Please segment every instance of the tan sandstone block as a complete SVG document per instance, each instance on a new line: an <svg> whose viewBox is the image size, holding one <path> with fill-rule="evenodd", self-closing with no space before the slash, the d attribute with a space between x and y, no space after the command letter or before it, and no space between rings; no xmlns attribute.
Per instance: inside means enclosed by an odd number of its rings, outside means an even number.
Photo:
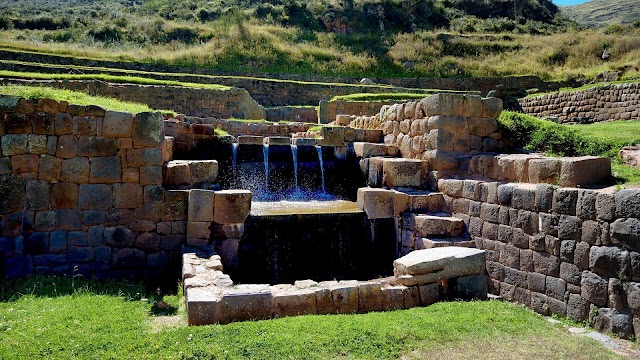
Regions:
<svg viewBox="0 0 640 360"><path fill-rule="evenodd" d="M251 208L252 195L250 191L246 190L224 190L215 192L214 210L214 222L221 224L232 224L243 223L249 215Z"/></svg>

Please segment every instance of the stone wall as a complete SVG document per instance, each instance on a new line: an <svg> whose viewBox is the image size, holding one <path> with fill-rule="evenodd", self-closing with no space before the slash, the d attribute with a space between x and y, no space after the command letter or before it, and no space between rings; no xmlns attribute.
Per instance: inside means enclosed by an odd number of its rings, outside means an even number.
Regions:
<svg viewBox="0 0 640 360"><path fill-rule="evenodd" d="M163 162L171 156L163 151L163 119L160 113L140 113L136 115L105 110L95 106L79 106L47 99L36 101L0 96L0 220L2 224L0 238L0 276L15 277L31 274L80 274L98 277L155 278L175 279L178 274L182 245L185 239L188 191L168 191L163 188Z"/></svg>
<svg viewBox="0 0 640 360"><path fill-rule="evenodd" d="M625 120L640 119L640 83L621 84L598 86L585 90L570 92L563 92L548 94L536 97L520 99L519 102L523 112L527 114L539 117L550 117L560 123L589 123L614 120Z"/></svg>
<svg viewBox="0 0 640 360"><path fill-rule="evenodd" d="M266 121L288 121L312 123L318 123L318 111L316 107L296 107L283 106L279 107L266 108Z"/></svg>
<svg viewBox="0 0 640 360"><path fill-rule="evenodd" d="M28 62L49 64L45 67L37 64L13 63L0 63L0 69L26 72L65 73L69 71L65 65L89 66L80 70L84 73L109 73L115 75L128 75L117 69L137 70L151 72L183 73L194 74L187 76L168 74L148 73L141 75L158 79L219 84L246 89L256 101L265 106L308 105L315 105L321 100L328 100L337 95L346 95L354 93L416 92L420 89L436 89L460 91L480 91L483 95L501 85L505 92L514 89L523 90L535 88L541 91L553 91L565 87L573 87L581 85L574 82L546 82L535 76L492 77L488 78L373 78L374 83L381 85L367 86L358 85L361 78L332 76L284 74L241 74L209 69L187 68L128 62L115 62L4 50L0 50L0 58ZM101 69L90 69L97 66ZM104 68L114 68L111 71Z"/></svg>
<svg viewBox="0 0 640 360"><path fill-rule="evenodd" d="M487 270L491 279L489 291L508 300L521 303L543 314L555 314L579 321L590 320L598 331L618 333L626 337L640 332L640 190L591 190L571 188L558 188L551 185L518 184L449 179L439 181L439 188L445 196L445 203L454 216L463 220L477 248L487 250Z"/></svg>
<svg viewBox="0 0 640 360"><path fill-rule="evenodd" d="M382 107L404 102L403 100L373 101L349 101L336 100L332 101L321 101L319 111L319 123L326 124L335 120L337 115L343 114L365 116L373 116L379 113Z"/></svg>
<svg viewBox="0 0 640 360"><path fill-rule="evenodd" d="M414 101L382 107L374 122L379 121L384 135L385 144L398 146L403 157L411 159L418 159L427 160L433 170L455 170L458 165L458 159L469 153L478 152L489 152L498 150L501 135L498 131L497 118L502 110L502 100L495 98L484 98L472 95L437 94L418 101Z"/></svg>
<svg viewBox="0 0 640 360"><path fill-rule="evenodd" d="M255 101L244 89L232 88L225 90L204 89L173 86L145 85L110 83L101 81L85 80L60 81L56 80L41 81L31 80L0 79L0 84L4 85L11 84L31 86L45 86L86 92L92 95L97 95L115 98L120 100L137 102L146 104L155 109L164 110L171 110L193 116L206 117L256 119L264 119L266 115L264 108Z"/></svg>

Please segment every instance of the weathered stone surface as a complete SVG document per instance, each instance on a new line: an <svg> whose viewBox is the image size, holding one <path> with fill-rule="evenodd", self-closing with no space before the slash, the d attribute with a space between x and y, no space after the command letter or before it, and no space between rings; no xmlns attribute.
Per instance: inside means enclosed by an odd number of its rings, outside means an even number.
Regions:
<svg viewBox="0 0 640 360"><path fill-rule="evenodd" d="M602 220L609 221L613 220L615 217L616 204L614 195L602 192L598 192L596 196L596 208L597 218Z"/></svg>
<svg viewBox="0 0 640 360"><path fill-rule="evenodd" d="M143 199L143 190L141 185L130 183L118 183L113 185L113 206L116 208L136 208L142 205Z"/></svg>
<svg viewBox="0 0 640 360"><path fill-rule="evenodd" d="M367 188L359 188L357 194L357 206L364 211L369 219L392 218L394 215L394 201L395 193L390 190Z"/></svg>
<svg viewBox="0 0 640 360"><path fill-rule="evenodd" d="M528 283L528 289L535 292L541 293L545 293L546 291L546 276L543 274L536 273L534 272L530 272L527 277Z"/></svg>
<svg viewBox="0 0 640 360"><path fill-rule="evenodd" d="M91 170L90 161L86 158L75 158L71 159L65 160L62 163L61 180L66 182L78 184L88 183L90 178L90 168Z"/></svg>
<svg viewBox="0 0 640 360"><path fill-rule="evenodd" d="M622 219L618 219L611 224L610 229L610 237L612 243L618 246L631 249L636 251L640 251L640 220L635 218L626 218Z"/></svg>
<svg viewBox="0 0 640 360"><path fill-rule="evenodd" d="M356 156L362 158L366 158L380 156L387 156L387 146L383 144L370 143L362 142L353 142L354 152Z"/></svg>
<svg viewBox="0 0 640 360"><path fill-rule="evenodd" d="M283 291L272 291L272 302L273 316L278 317L305 315L317 314L317 307L315 289L295 289Z"/></svg>
<svg viewBox="0 0 640 360"><path fill-rule="evenodd" d="M490 97L482 99L482 116L486 118L497 118L502 111L503 105L503 101L499 98Z"/></svg>
<svg viewBox="0 0 640 360"><path fill-rule="evenodd" d="M582 272L578 267L571 263L563 262L560 265L560 278L569 283L576 285L580 285Z"/></svg>
<svg viewBox="0 0 640 360"><path fill-rule="evenodd" d="M383 186L394 187L421 187L424 182L423 171L428 172L428 164L421 160L403 159L388 159L383 161L382 169L383 173L382 178L382 182Z"/></svg>
<svg viewBox="0 0 640 360"><path fill-rule="evenodd" d="M78 207L81 209L108 210L111 206L113 197L112 186L100 184L84 184L80 185L78 201Z"/></svg>
<svg viewBox="0 0 640 360"><path fill-rule="evenodd" d="M535 211L543 213L547 213L552 207L553 203L553 199L554 189L552 185L542 184L536 185L535 195L536 193L535 202Z"/></svg>
<svg viewBox="0 0 640 360"><path fill-rule="evenodd" d="M104 118L102 122L102 136L116 138L125 138L130 137L132 133L133 123L133 115L129 113L107 110L105 114Z"/></svg>
<svg viewBox="0 0 640 360"><path fill-rule="evenodd" d="M574 255L574 264L582 270L589 269L589 263L590 245L584 242L578 242L576 245Z"/></svg>
<svg viewBox="0 0 640 360"><path fill-rule="evenodd" d="M531 159L529 162L528 171L529 181L532 183L538 183L557 184L560 173L560 160L553 158L542 158L540 159Z"/></svg>
<svg viewBox="0 0 640 360"><path fill-rule="evenodd" d="M394 261L394 273L398 282L404 285L414 285L430 283L443 279L483 273L485 268L485 252L477 249L452 247L441 247L432 249L418 250Z"/></svg>
<svg viewBox="0 0 640 360"><path fill-rule="evenodd" d="M640 190L632 189L625 189L616 192L615 194L616 216L619 218L640 218Z"/></svg>
<svg viewBox="0 0 640 360"><path fill-rule="evenodd" d="M331 286L331 297L334 310L333 313L346 314L356 313L358 310L358 288L357 283L353 284L339 282L337 285Z"/></svg>
<svg viewBox="0 0 640 360"><path fill-rule="evenodd" d="M140 185L158 185L162 184L162 166L141 166L140 169Z"/></svg>
<svg viewBox="0 0 640 360"><path fill-rule="evenodd" d="M133 130L132 135L134 147L138 148L145 147L157 147L162 144L163 136L163 118L161 113L157 112L144 112L136 114L133 124Z"/></svg>
<svg viewBox="0 0 640 360"><path fill-rule="evenodd" d="M210 222L214 220L214 199L215 195L214 191L195 189L189 190L188 220L192 222L204 222L208 221Z"/></svg>
<svg viewBox="0 0 640 360"><path fill-rule="evenodd" d="M623 338L628 338L634 334L632 323L632 315L626 312L618 311L614 309L606 308L598 309L598 314L595 319L593 327L598 331L605 333L613 333Z"/></svg>
<svg viewBox="0 0 640 360"><path fill-rule="evenodd" d="M564 280L550 276L546 276L546 294L548 297L556 299L564 302L566 287L566 283Z"/></svg>
<svg viewBox="0 0 640 360"><path fill-rule="evenodd" d="M246 219L250 212L252 196L251 192L247 190L225 190L221 191L216 191L214 199L214 222L221 224L232 224L243 223Z"/></svg>
<svg viewBox="0 0 640 360"><path fill-rule="evenodd" d="M187 161L171 161L167 163L166 168L165 178L164 179L166 184L176 186L183 185L192 184L191 175L191 168Z"/></svg>
<svg viewBox="0 0 640 360"><path fill-rule="evenodd" d="M427 118L434 115L463 115L466 100L464 96L456 94L442 93L427 97L420 101L420 106Z"/></svg>
<svg viewBox="0 0 640 360"><path fill-rule="evenodd" d="M553 209L556 213L575 216L576 210L578 191L575 189L565 188L557 189L554 195L553 205Z"/></svg>
<svg viewBox="0 0 640 360"><path fill-rule="evenodd" d="M362 313L366 312L377 311L383 311L382 297L382 293L381 284L377 282L362 282L358 284L358 312Z"/></svg>
<svg viewBox="0 0 640 360"><path fill-rule="evenodd" d="M534 251L533 256L534 268L536 272L544 274L549 276L558 277L560 269L560 261L558 257L547 253Z"/></svg>
<svg viewBox="0 0 640 360"><path fill-rule="evenodd" d="M588 301L583 298L579 295L575 294L570 294L569 299L567 303L567 316L575 321L580 322L588 320L589 314L589 305Z"/></svg>
<svg viewBox="0 0 640 360"><path fill-rule="evenodd" d="M598 306L605 306L607 302L608 298L608 281L607 281L596 274L589 271L583 271L582 275L581 284L581 296L585 299L594 304Z"/></svg>
<svg viewBox="0 0 640 360"><path fill-rule="evenodd" d="M386 311L400 310L405 308L404 301L404 293L408 287L402 286L386 286L382 288L383 310Z"/></svg>
<svg viewBox="0 0 640 360"><path fill-rule="evenodd" d="M27 134L8 134L3 136L0 145L2 156L9 156L25 154L27 152L28 136Z"/></svg>
<svg viewBox="0 0 640 360"><path fill-rule="evenodd" d="M582 224L580 218L573 216L561 215L559 221L558 235L559 239L564 240L581 240L581 234Z"/></svg>
<svg viewBox="0 0 640 360"><path fill-rule="evenodd" d="M43 210L49 208L50 198L50 194L49 183L44 181L34 180L28 181L26 186L25 203L26 209L33 210ZM12 193L10 196L14 196Z"/></svg>
<svg viewBox="0 0 640 360"><path fill-rule="evenodd" d="M121 166L119 158L115 156L108 156L104 157L94 157L90 159L91 164L90 177L90 183L102 183L109 184L119 182L121 181Z"/></svg>
<svg viewBox="0 0 640 360"><path fill-rule="evenodd" d="M415 225L415 230L419 236L425 237L438 236L442 236L455 237L460 235L464 229L464 222L458 218L447 216L421 215L417 215L414 217Z"/></svg>
<svg viewBox="0 0 640 360"><path fill-rule="evenodd" d="M189 167L190 167L191 181L193 184L211 182L215 182L218 177L218 162L215 160L200 160L198 161L188 161Z"/></svg>
<svg viewBox="0 0 640 360"><path fill-rule="evenodd" d="M565 158L561 159L561 165L559 181L559 185L565 187L572 187L603 183L611 176L611 161L609 158L588 156L583 157Z"/></svg>
<svg viewBox="0 0 640 360"><path fill-rule="evenodd" d="M616 247L602 247L592 246L590 250L589 266L592 271L602 276L616 278L629 276L630 270L630 259L629 252L621 250Z"/></svg>

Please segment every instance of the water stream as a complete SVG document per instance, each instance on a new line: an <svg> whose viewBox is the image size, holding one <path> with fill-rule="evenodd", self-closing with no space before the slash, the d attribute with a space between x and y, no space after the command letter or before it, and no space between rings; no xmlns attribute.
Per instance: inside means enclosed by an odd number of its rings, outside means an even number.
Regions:
<svg viewBox="0 0 640 360"><path fill-rule="evenodd" d="M233 174L232 185L233 187L237 187L237 175L236 177L237 171L237 158L238 144L233 142L232 147L232 176Z"/></svg>
<svg viewBox="0 0 640 360"><path fill-rule="evenodd" d="M322 183L321 187L322 193L326 193L325 182L323 159L322 147L320 146L316 146L316 148L318 155L319 162L321 173L321 179Z"/></svg>
<svg viewBox="0 0 640 360"><path fill-rule="evenodd" d="M264 161L263 159L265 171L265 193L269 193L269 147L267 144L263 145L263 155Z"/></svg>
<svg viewBox="0 0 640 360"><path fill-rule="evenodd" d="M298 175L298 149L296 145L291 145L291 148L293 160L294 170L295 188L294 197L302 194L301 193L299 186Z"/></svg>

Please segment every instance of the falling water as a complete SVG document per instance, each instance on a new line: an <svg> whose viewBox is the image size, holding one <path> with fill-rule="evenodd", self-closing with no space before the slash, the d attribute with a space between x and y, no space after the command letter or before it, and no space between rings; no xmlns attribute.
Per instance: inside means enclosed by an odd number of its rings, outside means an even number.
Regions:
<svg viewBox="0 0 640 360"><path fill-rule="evenodd" d="M263 146L263 159L265 170L265 193L269 193L269 147L266 143Z"/></svg>
<svg viewBox="0 0 640 360"><path fill-rule="evenodd" d="M322 185L322 193L326 193L325 184L324 168L323 164L323 160L322 147L320 146L316 146L316 148L318 155L321 173Z"/></svg>
<svg viewBox="0 0 640 360"><path fill-rule="evenodd" d="M300 190L298 180L298 163L297 158L298 150L297 145L291 145L291 148L293 160L294 169L295 187L295 194L300 194Z"/></svg>
<svg viewBox="0 0 640 360"><path fill-rule="evenodd" d="M233 178L231 182L235 188L237 185L237 178L236 174L237 160L237 156L238 144L233 142L232 147L232 172Z"/></svg>

